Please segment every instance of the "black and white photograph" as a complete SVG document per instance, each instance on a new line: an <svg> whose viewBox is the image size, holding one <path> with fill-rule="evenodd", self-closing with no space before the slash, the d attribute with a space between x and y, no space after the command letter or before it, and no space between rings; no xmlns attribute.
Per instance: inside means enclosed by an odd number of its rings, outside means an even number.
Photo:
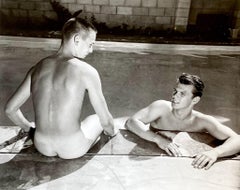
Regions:
<svg viewBox="0 0 240 190"><path fill-rule="evenodd" d="M240 190L240 0L0 0L0 190L220 190Z"/></svg>

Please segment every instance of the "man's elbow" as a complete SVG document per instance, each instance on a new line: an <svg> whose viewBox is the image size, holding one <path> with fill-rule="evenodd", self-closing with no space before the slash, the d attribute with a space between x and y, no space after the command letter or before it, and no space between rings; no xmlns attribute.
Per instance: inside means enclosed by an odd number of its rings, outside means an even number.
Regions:
<svg viewBox="0 0 240 190"><path fill-rule="evenodd" d="M14 109L8 104L6 104L4 108L4 110L5 114L9 117L14 113Z"/></svg>
<svg viewBox="0 0 240 190"><path fill-rule="evenodd" d="M125 128L130 131L133 131L136 121L137 120L131 117L126 121L125 126Z"/></svg>

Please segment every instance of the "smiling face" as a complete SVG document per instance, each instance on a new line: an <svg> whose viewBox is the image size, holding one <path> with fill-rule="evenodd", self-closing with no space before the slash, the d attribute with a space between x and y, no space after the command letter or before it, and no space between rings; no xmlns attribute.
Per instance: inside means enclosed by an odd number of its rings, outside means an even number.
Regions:
<svg viewBox="0 0 240 190"><path fill-rule="evenodd" d="M194 86L192 85L187 85L179 83L176 84L178 85L174 89L171 101L173 109L180 109L191 108L198 102L200 98L198 97L194 97L192 91L193 93Z"/></svg>

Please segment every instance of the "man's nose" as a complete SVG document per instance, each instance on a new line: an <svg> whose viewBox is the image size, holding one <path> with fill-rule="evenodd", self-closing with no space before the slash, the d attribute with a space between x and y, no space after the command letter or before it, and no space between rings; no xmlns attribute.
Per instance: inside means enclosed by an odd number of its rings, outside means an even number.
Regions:
<svg viewBox="0 0 240 190"><path fill-rule="evenodd" d="M176 92L173 94L173 98L179 98L180 97L180 93Z"/></svg>

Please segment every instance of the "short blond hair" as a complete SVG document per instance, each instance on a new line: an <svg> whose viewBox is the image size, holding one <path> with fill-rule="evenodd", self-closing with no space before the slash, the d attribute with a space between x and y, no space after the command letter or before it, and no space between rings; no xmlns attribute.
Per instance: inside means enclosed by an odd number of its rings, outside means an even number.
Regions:
<svg viewBox="0 0 240 190"><path fill-rule="evenodd" d="M92 30L96 32L97 32L97 30L92 23L91 23L86 20L79 18L70 18L64 25L62 31L62 40L64 41L69 40L72 36L79 33L82 38L86 38L87 37L91 29Z"/></svg>

